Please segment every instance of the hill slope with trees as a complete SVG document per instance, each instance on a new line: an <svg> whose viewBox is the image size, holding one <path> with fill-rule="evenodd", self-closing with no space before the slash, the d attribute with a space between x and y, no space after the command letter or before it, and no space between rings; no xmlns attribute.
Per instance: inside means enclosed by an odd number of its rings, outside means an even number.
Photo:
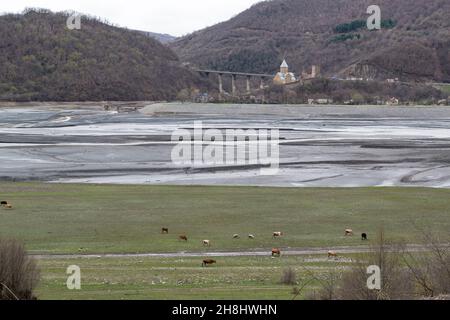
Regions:
<svg viewBox="0 0 450 320"><path fill-rule="evenodd" d="M7 14L0 17L0 100L27 101L31 100L52 101L119 100L173 100L181 90L191 90L207 85L198 75L183 67L175 53L168 47L142 33L112 26L97 19L83 16L80 30L68 30L66 23L69 13L55 13L39 9L30 9L21 14Z"/></svg>
<svg viewBox="0 0 450 320"><path fill-rule="evenodd" d="M191 34L177 40L170 45L182 59L199 66L222 70L253 72L276 72L283 57L287 59L293 71L299 73L314 64L321 66L323 72L328 75L372 77L378 79L397 77L407 81L416 80L450 81L450 2L446 0L380 0L376 2L382 9L383 30L370 32L365 26L365 22L369 16L366 12L369 5L374 3L370 0L273 0L258 3L230 20Z"/></svg>

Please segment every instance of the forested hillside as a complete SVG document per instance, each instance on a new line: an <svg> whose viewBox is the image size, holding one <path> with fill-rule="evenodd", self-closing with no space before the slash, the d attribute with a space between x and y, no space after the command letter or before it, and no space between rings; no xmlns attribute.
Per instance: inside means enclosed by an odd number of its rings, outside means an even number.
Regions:
<svg viewBox="0 0 450 320"><path fill-rule="evenodd" d="M275 72L283 58L287 59L293 71L299 73L314 64L320 65L324 73L330 76L339 75L369 76L379 79L398 77L405 80L419 80L450 81L450 0L380 0L376 2L381 8L383 29L379 31L369 31L365 26L365 22L369 16L366 12L368 6L374 4L372 0L274 0L259 3L230 20L199 31L177 40L171 46L177 52L181 59L200 66L233 71L262 72Z"/></svg>
<svg viewBox="0 0 450 320"><path fill-rule="evenodd" d="M207 85L198 75L183 67L173 51L159 42L140 32L115 27L104 23L96 19L83 16L81 30L69 30L66 25L68 13L55 13L45 10L30 9L22 14L11 14L0 16L0 100L14 100L18 101L37 100L67 101L104 100L173 100L182 89L190 90Z"/></svg>

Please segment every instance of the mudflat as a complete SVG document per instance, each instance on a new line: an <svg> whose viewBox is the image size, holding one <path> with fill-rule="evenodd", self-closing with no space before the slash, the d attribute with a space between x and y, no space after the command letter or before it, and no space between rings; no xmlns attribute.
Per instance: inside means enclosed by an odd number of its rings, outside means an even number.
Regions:
<svg viewBox="0 0 450 320"><path fill-rule="evenodd" d="M135 112L123 113L103 110L102 103L73 104L43 103L37 104L29 103L24 105L2 106L0 110L0 181L16 180L23 181L34 180L56 182L137 184L212 185L236 185L300 187L420 186L450 188L450 107L396 106L326 106L189 104L152 104ZM278 129L280 133L280 170L274 176L260 176L258 166L235 165L221 166L180 166L172 162L171 155L174 145L171 134L178 129L192 129L195 121L202 121L204 128L231 129Z"/></svg>

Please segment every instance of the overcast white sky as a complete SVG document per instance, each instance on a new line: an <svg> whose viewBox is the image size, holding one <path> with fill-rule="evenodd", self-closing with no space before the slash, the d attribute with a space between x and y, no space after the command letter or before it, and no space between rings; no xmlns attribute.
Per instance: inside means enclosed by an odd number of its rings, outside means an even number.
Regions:
<svg viewBox="0 0 450 320"><path fill-rule="evenodd" d="M181 36L228 19L248 8L253 4L262 0L1 0L0 12L20 12L27 7L36 7L49 9L55 11L73 10L79 12L105 18L110 22L132 29L136 29L161 33L168 33L177 36Z"/></svg>

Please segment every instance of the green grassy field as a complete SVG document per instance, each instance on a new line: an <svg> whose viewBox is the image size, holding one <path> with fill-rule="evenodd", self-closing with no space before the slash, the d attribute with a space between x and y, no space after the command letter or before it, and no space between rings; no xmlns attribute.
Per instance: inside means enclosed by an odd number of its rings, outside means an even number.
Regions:
<svg viewBox="0 0 450 320"><path fill-rule="evenodd" d="M352 228L356 233L367 232L372 239L381 225L390 239L414 242L417 233L412 223L426 226L437 233L447 234L450 227L450 190L440 189L410 188L307 189L297 188L215 187L151 186L71 185L32 183L0 183L0 200L7 200L13 204L14 210L0 209L0 237L10 237L23 240L30 252L37 253L79 253L79 249L83 247L83 253L123 253L242 250L257 248L269 249L274 246L285 248L323 247L345 245L362 245L359 236L344 238L344 228ZM280 239L272 239L273 231L283 231L286 235ZM205 249L201 242L204 238L212 241L212 248ZM190 238L186 244L178 240L179 234L185 234ZM170 235L160 235L161 227L169 227ZM231 239L236 232L243 237L238 240ZM253 241L245 238L250 233L257 237Z"/></svg>
<svg viewBox="0 0 450 320"><path fill-rule="evenodd" d="M111 299L115 300L124 299L149 299L153 300L170 299L229 299L233 300L250 299L293 299L292 290L295 285L287 285L281 284L281 278L284 270L290 267L294 269L297 275L297 279L300 283L305 279L311 279L310 273L319 274L333 268L348 266L350 262L329 260L325 257L312 257L285 257L273 259L269 257L249 257L217 258L217 265L206 268L201 267L201 258L178 259L174 258L167 259L137 258L41 260L39 264L41 269L42 280L37 292L39 299ZM66 272L67 266L76 264L81 268L81 290L68 290L66 286L67 277ZM318 288L318 281L313 281L308 284L305 292Z"/></svg>
<svg viewBox="0 0 450 320"><path fill-rule="evenodd" d="M438 88L445 93L450 95L450 84L441 84L443 85L439 85Z"/></svg>
<svg viewBox="0 0 450 320"><path fill-rule="evenodd" d="M416 231L414 224L426 226L438 234L447 234L450 227L450 190L417 188L312 189L292 188L150 186L149 186L68 185L33 183L0 183L0 199L13 203L14 210L0 209L0 236L23 240L31 253L69 254L90 253L136 253L157 252L249 250L253 249L268 250L275 246L285 249L291 248L347 246L362 245L359 236L344 237L344 228L353 228L357 233L366 232L372 240L382 225L389 240L404 240L413 244L420 232ZM348 255L340 255L341 261L328 260L324 255L311 256L284 256L278 260L267 257L238 257L216 258L218 264L208 268L201 268L201 258L84 258L58 259L52 258L39 260L41 279L37 294L40 299L292 299L292 286L280 284L282 272L288 267L294 268L300 280L307 277L306 268L317 274L324 273L333 268L349 266ZM80 266L82 274L82 291L71 291L66 288L66 268L74 264ZM273 231L283 231L286 235L280 239L272 239ZM186 244L177 239L179 234L188 234L189 240ZM204 238L212 241L212 248L204 248L201 242ZM319 286L313 281L307 286L307 293ZM170 235L160 233L161 227L169 227ZM240 240L231 239L236 232L242 235ZM255 240L246 239L249 232L256 236Z"/></svg>

